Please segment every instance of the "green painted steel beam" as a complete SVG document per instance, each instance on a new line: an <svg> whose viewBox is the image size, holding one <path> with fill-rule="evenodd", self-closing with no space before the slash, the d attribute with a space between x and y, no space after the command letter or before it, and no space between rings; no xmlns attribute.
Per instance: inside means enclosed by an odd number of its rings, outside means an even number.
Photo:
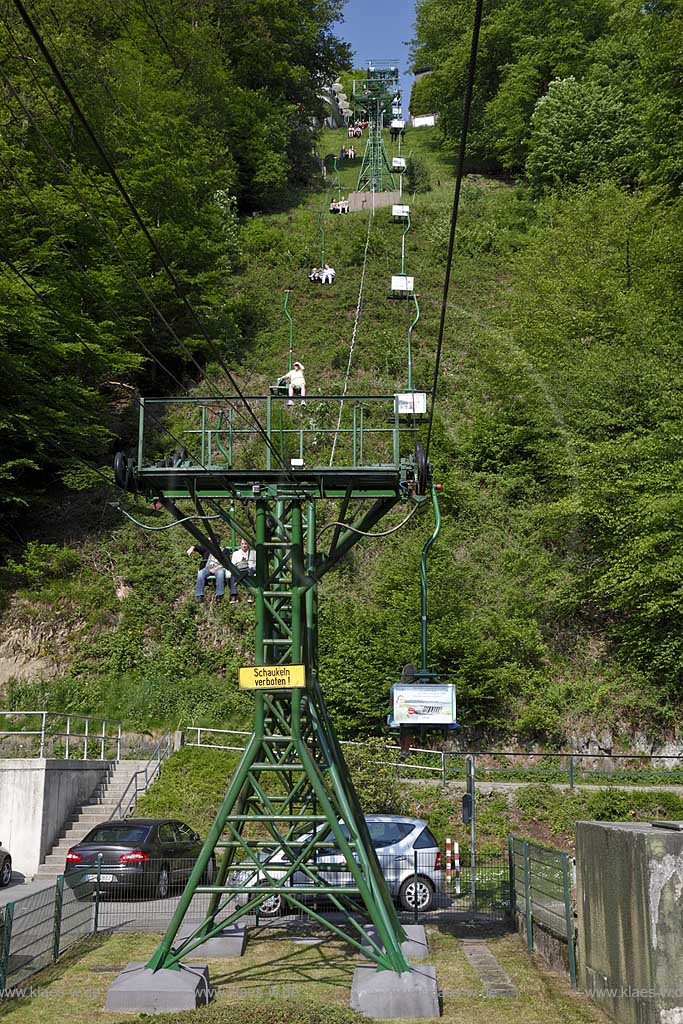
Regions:
<svg viewBox="0 0 683 1024"><path fill-rule="evenodd" d="M317 551L316 503L320 495L306 497L278 492L276 498L270 493L249 496L255 507L256 574L250 582L256 599L255 664L304 664L307 682L305 688L254 694L254 729L164 937L147 965L150 969L177 968L183 958L223 928L254 912L263 900L276 894L359 949L367 937L355 917L359 904L376 930L378 940L366 951L379 969L403 972L411 969L400 946L405 936L379 863L318 683L317 579L360 538L350 529L338 531L331 557L324 558ZM211 897L205 919L179 944L175 938L196 893ZM358 515L358 523L368 526L396 504L397 494L379 495L364 493L371 507ZM334 926L319 915L310 900L329 900L342 917ZM259 872L259 887L241 885L230 871L246 869ZM210 886L201 881L214 853L219 855L217 878ZM344 865L317 863L316 856L339 848ZM332 884L329 874L348 871L349 886ZM227 906L226 899L240 895L246 897L241 907ZM267 854L281 850L285 858L271 865ZM353 490L346 484L340 488L347 503Z"/></svg>

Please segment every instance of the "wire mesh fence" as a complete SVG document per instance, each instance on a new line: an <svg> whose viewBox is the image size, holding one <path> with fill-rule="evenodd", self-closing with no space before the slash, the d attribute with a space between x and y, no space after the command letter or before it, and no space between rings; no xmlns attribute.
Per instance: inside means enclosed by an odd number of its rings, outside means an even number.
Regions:
<svg viewBox="0 0 683 1024"><path fill-rule="evenodd" d="M0 910L0 994L13 991L27 979L53 962L77 941L93 932L94 918L93 888L80 883L71 888L65 887L61 875L54 884L23 898L9 903Z"/></svg>
<svg viewBox="0 0 683 1024"><path fill-rule="evenodd" d="M509 840L509 855L511 875L511 891L514 895L514 910L523 918L529 952L534 950L534 922L538 923L567 944L568 967L572 986L576 988L576 972L572 899L572 867L567 853L546 848L534 843L511 836Z"/></svg>
<svg viewBox="0 0 683 1024"><path fill-rule="evenodd" d="M171 922L195 862L188 858L172 861L151 858L136 865L105 863L65 872L53 885L10 903L0 911L0 995L16 991L28 978L50 965L79 940L96 932L117 931L163 933ZM402 856L377 854L381 870L401 920L405 923L439 922L483 915L494 921L508 920L513 905L508 854L478 859L475 864L447 863L441 850L412 850ZM287 875L287 883L280 893L269 893L257 909L240 919L244 925L287 925L293 920L308 920L308 909L323 919L344 909L362 918L366 916L354 874L338 855L321 853L313 864L289 873L288 862L263 863L262 867L235 864L226 883L233 891L221 895L216 921L229 920L239 905L246 903L266 887L279 888L272 880ZM210 892L197 892L191 900L183 924L197 926L207 917L212 896ZM213 863L203 882L209 886L216 877ZM320 892L321 885L333 892Z"/></svg>
<svg viewBox="0 0 683 1024"><path fill-rule="evenodd" d="M511 892L508 853L477 860L473 871L468 857L463 867L447 865L440 850L416 850L402 856L377 854L381 870L400 917L407 923L463 918L474 913L502 921L511 914ZM339 854L318 855L316 862L290 874L287 861L265 860L260 870L252 863L235 863L225 884L233 891L223 894L217 920L228 919L237 907L250 902L263 888L282 890L269 893L259 908L242 919L247 926L308 917L305 907L323 913L339 911L339 903L363 914L356 878ZM99 873L77 871L72 874L92 887L97 930L160 932L168 927L195 861L187 859L172 863L150 858L133 870L103 863ZM198 891L192 898L184 923L200 923L207 914L212 894ZM216 875L213 864L205 881L209 884ZM332 894L319 891L321 887L336 890ZM286 898L289 887L293 898Z"/></svg>

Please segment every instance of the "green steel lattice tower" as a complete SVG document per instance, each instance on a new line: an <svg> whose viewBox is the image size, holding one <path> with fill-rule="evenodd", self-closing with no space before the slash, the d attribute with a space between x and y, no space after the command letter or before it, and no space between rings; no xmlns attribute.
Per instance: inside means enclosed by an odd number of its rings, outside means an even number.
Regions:
<svg viewBox="0 0 683 1024"><path fill-rule="evenodd" d="M366 78L354 81L352 97L356 111L365 110L368 121L368 136L364 155L357 183L357 191L372 191L376 192L391 191L395 190L395 183L383 140L382 132L385 114L391 111L392 102L399 92L399 83L398 70L395 66L384 66L371 63L368 68Z"/></svg>
<svg viewBox="0 0 683 1024"><path fill-rule="evenodd" d="M217 400L182 400L184 416L194 416L199 427L186 431L200 447L171 469L145 461L146 427L155 422L158 405L169 406L176 400L142 402L137 462L118 467L117 479L160 500L177 520L187 516L177 503L191 501L198 515L206 515L208 507L239 535L247 535L256 549L256 577L230 567L255 597L255 665L276 667L285 675L291 666L303 666L304 686L281 689L272 684L255 692L252 734L164 938L147 965L149 969L175 968L207 939L274 899L326 926L373 959L379 968L401 973L411 970L400 944L406 938L383 875L326 706L318 678L317 584L396 503L428 503L428 467L412 433L400 425L393 396L321 398L322 416L343 404L340 452L346 466L283 469L273 466L273 452L304 452L312 429L297 425L296 412L281 414L285 399L275 393L263 399L269 444L259 469L237 467L244 452L254 458L233 405ZM195 894L210 895L204 919L180 942L176 938ZM196 540L221 556L215 532L188 521L183 524ZM345 860L346 885L325 869L324 858L333 850ZM320 501L339 503L330 523L321 527L315 520ZM317 904L325 902L338 913L334 922L323 916ZM391 401L392 426L387 428L381 405ZM206 875L215 853L218 865L217 878L209 880ZM369 937L363 925L363 918L375 926ZM328 529L329 540L321 550L319 543Z"/></svg>

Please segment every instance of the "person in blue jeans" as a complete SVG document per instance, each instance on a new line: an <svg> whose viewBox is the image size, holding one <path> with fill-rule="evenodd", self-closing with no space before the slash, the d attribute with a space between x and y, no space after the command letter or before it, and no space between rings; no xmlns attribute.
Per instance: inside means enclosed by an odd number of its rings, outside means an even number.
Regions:
<svg viewBox="0 0 683 1024"><path fill-rule="evenodd" d="M195 592L195 599L197 603L202 603L204 599L204 591L207 578L211 576L215 577L216 593L216 601L221 602L225 589L226 569L217 558L201 545L193 545L187 551L187 555L191 556L195 552L200 554L202 560L197 576ZM226 561L230 558L229 548L222 551ZM215 539L220 545L220 536Z"/></svg>

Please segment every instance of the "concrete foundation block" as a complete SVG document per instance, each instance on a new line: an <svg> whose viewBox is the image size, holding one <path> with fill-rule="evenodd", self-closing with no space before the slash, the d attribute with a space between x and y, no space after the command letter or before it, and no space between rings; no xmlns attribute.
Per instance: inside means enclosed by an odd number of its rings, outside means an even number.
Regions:
<svg viewBox="0 0 683 1024"><path fill-rule="evenodd" d="M351 1008L365 1015L379 1020L400 1018L405 1019L418 1019L440 1017L440 1011L435 967L421 966L401 974L390 971L377 971L374 964L363 964L356 967L353 979L350 1004Z"/></svg>
<svg viewBox="0 0 683 1024"><path fill-rule="evenodd" d="M429 950L424 926L414 924L404 926L407 937L401 944L402 951L408 960L416 960L423 959L429 956ZM375 927L372 925L366 928L367 935L374 941L377 942L377 933Z"/></svg>
<svg viewBox="0 0 683 1024"><path fill-rule="evenodd" d="M138 1013L153 1013L194 1009L208 1004L210 996L208 965L204 964L180 965L180 970L163 969L153 972L140 962L131 962L110 986L106 996L105 1009L111 1011Z"/></svg>
<svg viewBox="0 0 683 1024"><path fill-rule="evenodd" d="M242 926L230 926L217 935L208 939L188 953L187 957L226 958L239 957L243 955L246 946L247 936L247 929ZM192 934L196 928L196 924L189 923L182 925L177 934L175 945L178 945Z"/></svg>

